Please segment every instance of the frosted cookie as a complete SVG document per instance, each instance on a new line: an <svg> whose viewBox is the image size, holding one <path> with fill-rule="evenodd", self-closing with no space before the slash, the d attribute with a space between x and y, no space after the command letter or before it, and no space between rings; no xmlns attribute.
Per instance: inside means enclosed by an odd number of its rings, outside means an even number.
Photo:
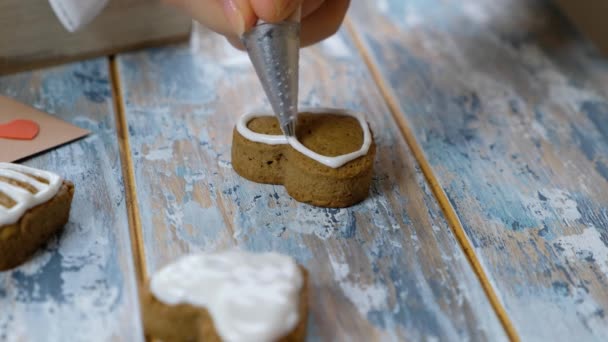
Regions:
<svg viewBox="0 0 608 342"><path fill-rule="evenodd" d="M244 178L260 183L284 185L288 193L298 201L322 207L348 207L365 199L368 195L372 177L375 152L375 145L372 134L367 123L361 114L335 109L304 110L299 116L295 138L286 138L281 132L278 122L275 117L268 114L249 114L240 118L233 132L232 155L232 164L235 171Z"/></svg>
<svg viewBox="0 0 608 342"><path fill-rule="evenodd" d="M307 272L290 257L274 253L258 254L235 250L211 254L199 254L186 256L165 267L152 276L148 287L142 291L142 306L144 326L147 335L167 341L218 341L241 342L304 341L306 333L307 309Z"/></svg>
<svg viewBox="0 0 608 342"><path fill-rule="evenodd" d="M31 256L67 223L74 190L73 183L64 180L56 174L16 164L6 163L0 163L0 271L15 267L24 262Z"/></svg>

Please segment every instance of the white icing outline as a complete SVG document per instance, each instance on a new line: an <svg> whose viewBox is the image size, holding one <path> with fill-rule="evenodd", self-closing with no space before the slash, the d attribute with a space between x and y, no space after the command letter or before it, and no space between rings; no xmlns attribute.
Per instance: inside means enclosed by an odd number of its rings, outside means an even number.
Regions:
<svg viewBox="0 0 608 342"><path fill-rule="evenodd" d="M40 170L17 164L0 162L0 176L18 181L32 186L37 190L37 194L32 194L27 190L0 180L0 192L12 199L16 204L10 209L0 205L0 226L12 224L18 221L26 211L36 206L48 201L56 195L62 183L62 178L54 173ZM30 176L42 178L47 180L50 184L45 184Z"/></svg>
<svg viewBox="0 0 608 342"><path fill-rule="evenodd" d="M331 168L339 168L347 163L367 154L372 142L371 132L368 124L364 117L361 113L344 109L330 108L303 108L299 111L314 114L334 114L350 116L358 120L364 135L362 145L359 150L343 155L331 157L322 155L315 152L306 147L295 137L287 137L283 135L275 135L256 133L249 129L246 125L253 119L259 117L275 117L271 114L263 114L256 112L250 112L240 117L236 125L236 129L242 136L251 141L271 145L279 145L288 144L296 150L306 156L322 164Z"/></svg>
<svg viewBox="0 0 608 342"><path fill-rule="evenodd" d="M242 136L251 141L265 144L270 145L283 145L288 144L287 136L283 135L273 135L267 134L257 133L248 128L247 125L249 122L255 118L264 117L276 117L271 114L263 114L255 112L251 112L241 116L237 122L236 126L237 130Z"/></svg>

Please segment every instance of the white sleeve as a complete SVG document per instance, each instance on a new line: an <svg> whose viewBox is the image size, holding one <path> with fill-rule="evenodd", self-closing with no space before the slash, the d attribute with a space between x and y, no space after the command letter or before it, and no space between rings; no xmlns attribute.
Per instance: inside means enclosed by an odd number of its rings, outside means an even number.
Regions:
<svg viewBox="0 0 608 342"><path fill-rule="evenodd" d="M104 8L107 4L109 0L49 0L51 6L56 15L66 29L71 32L75 32L86 25L96 17Z"/></svg>

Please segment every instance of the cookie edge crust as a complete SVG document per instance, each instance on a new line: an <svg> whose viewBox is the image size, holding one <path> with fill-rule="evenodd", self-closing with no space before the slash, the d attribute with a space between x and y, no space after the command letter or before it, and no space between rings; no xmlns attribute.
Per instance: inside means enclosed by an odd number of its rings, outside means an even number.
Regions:
<svg viewBox="0 0 608 342"><path fill-rule="evenodd" d="M6 271L14 268L28 261L40 248L46 244L51 237L59 232L65 225L68 222L71 209L71 205L75 189L74 184L64 179L59 189L55 195L48 201L38 205L26 211L22 217L14 224L0 226L0 271Z"/></svg>

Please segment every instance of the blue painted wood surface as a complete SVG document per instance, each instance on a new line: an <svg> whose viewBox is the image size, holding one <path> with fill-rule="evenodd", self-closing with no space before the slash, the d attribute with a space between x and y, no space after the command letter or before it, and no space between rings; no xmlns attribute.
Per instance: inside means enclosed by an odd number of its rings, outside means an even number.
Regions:
<svg viewBox="0 0 608 342"><path fill-rule="evenodd" d="M143 337L140 323L134 271L131 253L126 209L107 60L104 58L55 68L7 76L0 78L0 93L45 111L74 124L92 131L89 137L24 161L26 165L53 171L74 182L76 189L70 220L62 234L51 242L28 263L10 272L0 272L0 341L137 341Z"/></svg>
<svg viewBox="0 0 608 342"><path fill-rule="evenodd" d="M608 163L608 63L573 30L549 1L509 0L505 1L483 0L429 2L424 0L353 1L352 20L354 30L363 42L375 68L380 72L400 110L407 120L459 218L476 253L522 340L533 341L605 341L608 335Z"/></svg>
<svg viewBox="0 0 608 342"><path fill-rule="evenodd" d="M147 268L152 272L184 253L216 250L236 245L254 251L273 250L291 255L310 269L312 285L310 340L346 341L401 340L506 340L505 333L440 210L361 59L348 36L342 33L316 47L303 51L301 66L301 104L345 107L365 112L375 133L378 149L375 176L369 200L349 209L321 209L294 202L280 186L254 184L239 177L230 166L230 149L232 129L239 115L256 107L267 107L259 84L245 54L235 51L220 36L204 34L193 54L185 45L120 55L117 60L133 159Z"/></svg>

